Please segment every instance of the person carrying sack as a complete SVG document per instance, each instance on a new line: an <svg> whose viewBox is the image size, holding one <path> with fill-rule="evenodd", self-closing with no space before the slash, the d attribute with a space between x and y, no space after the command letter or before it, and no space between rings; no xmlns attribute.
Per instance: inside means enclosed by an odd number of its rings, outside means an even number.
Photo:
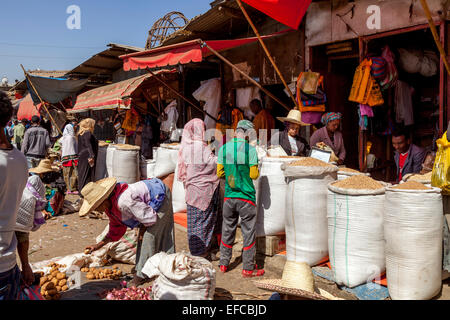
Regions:
<svg viewBox="0 0 450 320"><path fill-rule="evenodd" d="M252 277L264 275L264 269L257 270L255 263L256 248L255 244L256 240L256 194L254 185L252 180L256 180L259 176L258 163L258 157L256 149L246 141L245 137L248 132L255 129L253 125L249 120L243 120L238 123L236 131L235 138L223 146L219 151L217 170L218 177L225 178L225 197L223 207L223 215L222 236L220 250L220 271L224 273L228 271L228 267L232 256L232 248L235 238L238 219L240 216L242 233L244 240L242 277Z"/></svg>

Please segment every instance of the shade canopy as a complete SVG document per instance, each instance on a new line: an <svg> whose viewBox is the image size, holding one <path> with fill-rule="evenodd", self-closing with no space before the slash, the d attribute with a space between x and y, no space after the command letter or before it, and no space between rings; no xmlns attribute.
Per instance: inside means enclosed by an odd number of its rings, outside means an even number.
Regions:
<svg viewBox="0 0 450 320"><path fill-rule="evenodd" d="M78 95L73 109L68 110L69 113L76 113L85 112L89 110L102 110L120 108L128 109L130 106L132 101L130 97L133 93L143 82L152 77L151 73L136 77L119 82L93 89ZM160 70L155 74L168 73L172 73L176 70Z"/></svg>
<svg viewBox="0 0 450 320"><path fill-rule="evenodd" d="M34 105L34 103L30 94L27 94L24 99L20 102L18 109L17 118L19 120L31 120L31 118L35 115L40 116L40 112L41 104Z"/></svg>
<svg viewBox="0 0 450 320"><path fill-rule="evenodd" d="M187 64L193 62L200 62L206 57L213 53L202 43L206 43L210 47L216 51L222 51L258 41L257 37L250 37L252 38L247 38L228 40L212 40L204 41L199 39L188 41L173 45L165 46L141 52L120 56L124 62L124 70L126 71L142 69L163 67L170 66L174 66L180 64ZM289 29L273 34L261 37L264 39L281 35L292 30Z"/></svg>

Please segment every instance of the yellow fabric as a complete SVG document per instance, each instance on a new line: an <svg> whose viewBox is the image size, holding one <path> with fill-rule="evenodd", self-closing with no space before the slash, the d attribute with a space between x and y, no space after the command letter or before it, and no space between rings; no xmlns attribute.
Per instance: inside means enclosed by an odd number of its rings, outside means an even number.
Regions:
<svg viewBox="0 0 450 320"><path fill-rule="evenodd" d="M326 106L324 105L306 106L303 106L303 105L300 101L300 107L299 105L300 111L301 112L325 112L326 110Z"/></svg>
<svg viewBox="0 0 450 320"><path fill-rule="evenodd" d="M259 176L259 170L257 165L250 167L250 174L249 174L251 179L254 180L256 180Z"/></svg>
<svg viewBox="0 0 450 320"><path fill-rule="evenodd" d="M384 100L382 95L380 87L377 82L372 76L371 78L372 84L367 103L370 107L372 107L385 104L384 103Z"/></svg>
<svg viewBox="0 0 450 320"><path fill-rule="evenodd" d="M372 61L369 59L365 59L356 69L351 90L349 98L349 101L358 102L356 103L366 104L369 95L371 84L372 86L372 81L370 81L371 75L371 69Z"/></svg>
<svg viewBox="0 0 450 320"><path fill-rule="evenodd" d="M219 178L223 178L225 177L225 173L224 166L221 164L217 164L217 175Z"/></svg>
<svg viewBox="0 0 450 320"><path fill-rule="evenodd" d="M447 132L445 132L442 137L442 138L437 140L436 142L438 149L433 167L432 175L431 179L431 183L433 187L437 187L442 189L442 193L446 195L450 195L450 173L449 169L450 165L450 144L447 138Z"/></svg>
<svg viewBox="0 0 450 320"><path fill-rule="evenodd" d="M127 111L126 114L124 121L122 125L122 128L129 131L136 131L138 122L139 122L139 117L137 113L133 110L131 109Z"/></svg>
<svg viewBox="0 0 450 320"><path fill-rule="evenodd" d="M256 180L259 176L259 170L257 165L255 166L250 167L250 174L249 172L250 177L252 180ZM225 173L224 166L221 164L217 164L217 175L219 178L223 178L225 177Z"/></svg>

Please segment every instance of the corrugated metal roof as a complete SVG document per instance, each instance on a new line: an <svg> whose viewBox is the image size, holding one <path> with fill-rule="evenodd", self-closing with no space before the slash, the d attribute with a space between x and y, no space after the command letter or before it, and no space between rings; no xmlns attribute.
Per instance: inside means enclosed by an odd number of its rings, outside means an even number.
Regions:
<svg viewBox="0 0 450 320"><path fill-rule="evenodd" d="M216 5L206 12L193 18L185 27L175 32L164 41L161 46L163 46L200 38L204 40L215 39L219 40L226 39L233 36L237 32L247 29L249 30L248 36L253 36L253 33L250 28L236 1L234 0L224 0ZM258 22L268 18L264 14L246 5L245 6L247 11L251 17L254 23L258 24Z"/></svg>

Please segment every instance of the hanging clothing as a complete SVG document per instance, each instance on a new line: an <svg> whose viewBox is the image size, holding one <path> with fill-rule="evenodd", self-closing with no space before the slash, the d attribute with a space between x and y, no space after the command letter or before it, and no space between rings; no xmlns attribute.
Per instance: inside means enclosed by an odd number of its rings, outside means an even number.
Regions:
<svg viewBox="0 0 450 320"><path fill-rule="evenodd" d="M395 101L396 123L404 123L405 126L414 125L414 116L412 98L413 88L408 85L407 83L400 80L397 80L395 87Z"/></svg>
<svg viewBox="0 0 450 320"><path fill-rule="evenodd" d="M345 148L342 134L339 130L334 133L334 141L332 141L328 134L326 126L320 129L316 130L313 134L310 139L310 145L315 147L317 143L322 142L331 148L335 154L340 160L345 161L346 156L346 152Z"/></svg>
<svg viewBox="0 0 450 320"><path fill-rule="evenodd" d="M84 186L90 182L95 182L95 161L97 157L98 149L98 141L93 134L89 130L82 135L78 136L78 151L79 155L78 166L78 187L80 191L84 188ZM92 168L89 164L88 159L94 159L94 165Z"/></svg>
<svg viewBox="0 0 450 320"><path fill-rule="evenodd" d="M178 160L178 180L184 183L186 191L186 203L203 211L207 209L210 204L215 191L219 184L219 179L216 174L217 158L205 142L205 127L203 121L199 119L192 119L184 128Z"/></svg>
<svg viewBox="0 0 450 320"><path fill-rule="evenodd" d="M195 99L199 101L204 101L205 104L202 109L213 117L217 119L220 107L221 95L221 83L220 78L214 78L205 81L201 81L201 86L192 94ZM207 130L216 128L216 121L209 116L205 115L204 121Z"/></svg>
<svg viewBox="0 0 450 320"><path fill-rule="evenodd" d="M162 122L160 127L160 131L169 132L169 134L172 127L176 128L179 115L177 109L177 102L178 101L174 100L165 108L164 112L167 114L167 120Z"/></svg>

